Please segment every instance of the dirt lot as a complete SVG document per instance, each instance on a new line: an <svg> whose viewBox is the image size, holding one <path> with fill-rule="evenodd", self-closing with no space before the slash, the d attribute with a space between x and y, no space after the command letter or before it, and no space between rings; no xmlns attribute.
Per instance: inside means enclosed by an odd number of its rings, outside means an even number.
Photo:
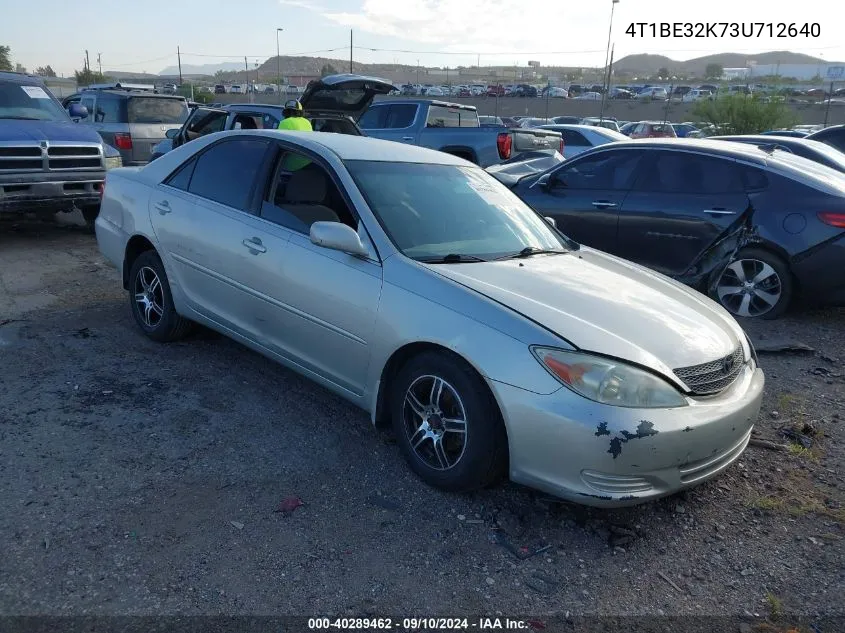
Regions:
<svg viewBox="0 0 845 633"><path fill-rule="evenodd" d="M776 622L801 615L808 627L821 618L845 616L845 481L843 477L845 310L800 312L774 323L747 323L752 338L766 344L781 339L807 344L817 351L760 354L769 385L754 438L775 442L786 450L752 446L724 476L677 497L623 511L597 511L562 503L508 483L474 495L450 495L428 488L409 472L390 436L372 429L365 414L311 383L232 342L207 332L165 347L148 341L136 331L118 275L99 255L94 238L75 228L33 223L0 224L0 605L0 614L148 614L531 615L541 619L569 614L760 616ZM296 496L305 504L289 513L276 511L285 498ZM796 433L792 440L782 437L782 428Z"/></svg>

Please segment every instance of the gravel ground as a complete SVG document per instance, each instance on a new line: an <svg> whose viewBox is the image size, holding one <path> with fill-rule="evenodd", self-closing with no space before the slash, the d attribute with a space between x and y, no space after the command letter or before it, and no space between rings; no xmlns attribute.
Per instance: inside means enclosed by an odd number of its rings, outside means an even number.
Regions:
<svg viewBox="0 0 845 633"><path fill-rule="evenodd" d="M373 430L366 415L319 387L231 341L204 331L183 342L162 347L137 332L117 273L99 255L94 238L75 228L36 223L0 224L0 564L0 614L101 615L215 614L392 615L519 614L547 618L568 614L757 616L777 621L845 616L844 481L843 477L845 310L798 312L776 322L745 324L760 345L799 341L817 350L760 354L768 383L754 440L764 440L721 477L676 497L621 511L601 511L559 502L510 483L470 495L448 495L425 486L407 469L390 434ZM305 504L289 512L276 510L290 496Z"/></svg>

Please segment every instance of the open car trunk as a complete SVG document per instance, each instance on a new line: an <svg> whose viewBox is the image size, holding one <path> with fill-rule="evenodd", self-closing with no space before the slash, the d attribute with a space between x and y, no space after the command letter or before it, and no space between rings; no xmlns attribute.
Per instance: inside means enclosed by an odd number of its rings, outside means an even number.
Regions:
<svg viewBox="0 0 845 633"><path fill-rule="evenodd" d="M355 123L369 107L376 95L384 95L398 88L385 79L351 74L336 74L309 83L300 99L307 118L318 122L323 120L336 122L341 118ZM355 133L338 129L326 129L320 131L335 131L343 133ZM333 128L335 124L328 126Z"/></svg>

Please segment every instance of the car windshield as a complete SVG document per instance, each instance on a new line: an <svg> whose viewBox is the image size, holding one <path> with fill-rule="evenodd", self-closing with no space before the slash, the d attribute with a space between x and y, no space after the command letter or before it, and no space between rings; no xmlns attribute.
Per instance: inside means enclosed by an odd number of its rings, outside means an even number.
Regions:
<svg viewBox="0 0 845 633"><path fill-rule="evenodd" d="M23 119L55 121L63 121L68 120L67 114L58 102L43 88L37 85L26 85L10 82L0 82L0 119Z"/></svg>
<svg viewBox="0 0 845 633"><path fill-rule="evenodd" d="M575 247L508 189L480 168L451 165L365 161L348 161L346 165L361 192L395 246L405 255L414 259L425 260L455 255L486 260L519 253L525 249L560 250Z"/></svg>
<svg viewBox="0 0 845 633"><path fill-rule="evenodd" d="M178 124L184 123L190 113L185 99L152 97L134 97L129 99L128 110L128 123L134 123L138 124L147 123Z"/></svg>

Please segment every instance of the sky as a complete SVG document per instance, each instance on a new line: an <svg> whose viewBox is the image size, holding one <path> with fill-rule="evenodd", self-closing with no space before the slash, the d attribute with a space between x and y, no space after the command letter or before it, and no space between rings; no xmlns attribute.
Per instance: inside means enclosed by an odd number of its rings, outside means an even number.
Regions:
<svg viewBox="0 0 845 633"><path fill-rule="evenodd" d="M251 0L238 3L215 0L157 0L110 2L82 5L63 0L7 1L0 24L0 44L10 45L13 60L31 69L48 64L65 76L82 67L85 48L89 51L92 68L97 68L97 55L101 53L102 69L157 73L177 62L177 46L181 48L183 64L204 64L228 61L262 62L276 53L276 28L283 28L278 41L282 54L349 58L350 28L353 33L353 58L358 61L431 66L524 65L531 59L546 65L595 67L604 66L612 0ZM749 53L782 50L805 53L831 61L845 61L845 39L835 0L803 0L799 3L774 3L767 0L708 0L695 2L672 0L619 0L614 9L612 38L616 60L628 54L655 53L682 60L720 52ZM761 23L818 23L819 37L735 37L669 38L633 37L625 32L632 22L722 23L729 22Z"/></svg>

